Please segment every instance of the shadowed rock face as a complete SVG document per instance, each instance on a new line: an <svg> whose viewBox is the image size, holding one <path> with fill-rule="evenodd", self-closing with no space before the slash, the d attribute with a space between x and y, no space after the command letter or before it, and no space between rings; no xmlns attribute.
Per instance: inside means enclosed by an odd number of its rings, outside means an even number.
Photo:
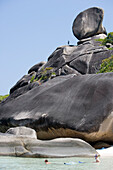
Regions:
<svg viewBox="0 0 113 170"><path fill-rule="evenodd" d="M80 40L86 38L99 34L103 33L106 34L106 30L105 29L102 25L102 24L104 13L103 9L96 7L92 7L94 8L90 8L80 13L75 19L73 23L73 28L72 26L73 33L77 39L78 38Z"/></svg>

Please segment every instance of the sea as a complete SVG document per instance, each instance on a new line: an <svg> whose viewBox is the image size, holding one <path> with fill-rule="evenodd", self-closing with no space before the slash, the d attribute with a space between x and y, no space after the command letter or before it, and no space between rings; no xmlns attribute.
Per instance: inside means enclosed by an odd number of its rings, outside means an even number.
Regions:
<svg viewBox="0 0 113 170"><path fill-rule="evenodd" d="M46 159L42 158L31 158L13 157L9 157L3 156L5 157L0 157L0 170L113 170L113 157L106 157L100 158L100 162L99 163L95 163L95 159L93 158L84 158L80 157L64 158L49 158L48 161L52 163L46 165L44 161Z"/></svg>

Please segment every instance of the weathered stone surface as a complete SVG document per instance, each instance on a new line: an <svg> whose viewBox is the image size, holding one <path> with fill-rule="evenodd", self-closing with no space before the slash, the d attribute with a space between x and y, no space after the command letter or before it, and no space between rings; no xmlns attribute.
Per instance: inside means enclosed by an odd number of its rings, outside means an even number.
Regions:
<svg viewBox="0 0 113 170"><path fill-rule="evenodd" d="M20 137L26 137L33 138L37 139L36 131L33 129L27 127L21 126L22 127L17 127L8 129L6 132L7 134L11 134L16 136L17 138L17 136Z"/></svg>
<svg viewBox="0 0 113 170"><path fill-rule="evenodd" d="M113 50L109 50L107 51L101 51L97 53L98 52L93 53L92 56L92 57L89 64L89 69L88 73L91 74L97 73L100 69L100 64L101 66L102 60L103 60L107 58L112 56L113 54Z"/></svg>
<svg viewBox="0 0 113 170"><path fill-rule="evenodd" d="M28 70L28 74L29 74L34 71L37 72L38 72L38 71L46 62L43 61L33 66Z"/></svg>
<svg viewBox="0 0 113 170"><path fill-rule="evenodd" d="M34 88L25 94L21 95L21 96L14 99L9 97L5 102L0 104L0 131L4 131L7 127L18 126L27 126L32 128L36 130L38 138L43 139L50 139L58 137L79 137L85 140L90 142L97 141L108 141L113 142L112 123L113 118L112 114L113 110L113 95L112 91L113 87L113 73L108 73L106 74L97 74L75 76L71 75L65 76L60 76L45 83L40 86Z"/></svg>
<svg viewBox="0 0 113 170"><path fill-rule="evenodd" d="M67 65L66 65L62 67L61 71L61 75L65 75L70 74L80 75L80 74L77 70L76 68L76 70L71 67L70 67Z"/></svg>
<svg viewBox="0 0 113 170"><path fill-rule="evenodd" d="M84 141L79 139L66 138L62 138L46 141L36 140L38 139L33 139L31 135L31 137L27 135L26 136L21 135L21 133L19 132L20 135L14 135L15 131L13 128L13 135L5 133L0 133L0 156L12 156L31 157L68 157L77 156L90 157L94 157L95 154L98 154L98 152L90 145ZM17 133L17 128L16 131ZM10 129L9 131L11 131ZM19 128L20 130L20 127Z"/></svg>
<svg viewBox="0 0 113 170"><path fill-rule="evenodd" d="M99 34L88 38L82 39L76 43L78 44L78 45L89 42L93 40L101 39L105 39L107 36L104 34ZM96 45L101 45L100 44L100 41L99 44L97 44L97 43L96 41ZM94 40L93 43L95 42Z"/></svg>
<svg viewBox="0 0 113 170"><path fill-rule="evenodd" d="M30 74L26 75L25 75L13 86L10 90L10 94L14 92L16 90L29 84L32 77L33 75L35 78L36 74L35 72L31 72Z"/></svg>
<svg viewBox="0 0 113 170"><path fill-rule="evenodd" d="M38 69L37 68L38 66L36 65L36 69L34 65L32 69L31 68L29 74L23 77L11 88L10 93L15 95L17 96L22 95L20 94L25 93L30 90L31 90L34 85L31 85L30 82L31 79L34 75L34 79L40 80L40 79L43 73L44 75L44 69L46 73L46 76L49 80L49 76L51 73L55 73L53 77L52 75L51 78L55 78L56 76L73 74L77 75L77 76L81 74L93 74L98 72L103 59L110 57L113 53L113 50L107 50L109 49L105 46L100 46L102 42L96 41L100 38L104 38L107 36L103 34L99 34L90 38L84 39L80 41L78 46L63 46L58 48L52 53L48 59L47 63ZM44 80L40 82L38 80L36 85L37 86L48 80ZM50 70L46 70L48 68L53 68Z"/></svg>
<svg viewBox="0 0 113 170"><path fill-rule="evenodd" d="M80 73L83 74L87 74L89 71L89 63L92 57L92 53L88 54L82 55L78 58L77 58L71 62L70 63L69 65Z"/></svg>
<svg viewBox="0 0 113 170"><path fill-rule="evenodd" d="M72 26L73 33L77 39L78 38L80 40L86 38L99 34L103 33L106 34L106 30L105 29L102 25L102 24L104 13L103 9L96 7L92 7L94 8L90 8L80 13L75 19L73 23L73 28Z"/></svg>
<svg viewBox="0 0 113 170"><path fill-rule="evenodd" d="M35 83L28 83L27 85L20 87L16 89L11 93L10 92L10 97L14 99L15 98L28 92L35 87L39 86L39 83L37 82L33 82ZM5 99L8 101L9 99L10 98ZM15 86L16 88L16 85Z"/></svg>

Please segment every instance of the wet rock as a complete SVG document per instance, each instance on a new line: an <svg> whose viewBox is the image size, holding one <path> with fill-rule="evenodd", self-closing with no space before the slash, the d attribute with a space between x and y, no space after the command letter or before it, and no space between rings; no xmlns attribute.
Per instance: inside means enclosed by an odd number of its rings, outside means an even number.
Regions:
<svg viewBox="0 0 113 170"><path fill-rule="evenodd" d="M80 40L86 38L99 34L103 33L106 34L106 30L102 25L102 24L104 13L103 9L96 7L92 7L94 8L90 8L80 13L75 19L73 23L73 27L72 28L74 36Z"/></svg>

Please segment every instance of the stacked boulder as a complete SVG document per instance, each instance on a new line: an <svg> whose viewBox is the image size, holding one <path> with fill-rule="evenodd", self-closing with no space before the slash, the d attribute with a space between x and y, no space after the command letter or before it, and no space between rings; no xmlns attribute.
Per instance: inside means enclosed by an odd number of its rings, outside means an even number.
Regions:
<svg viewBox="0 0 113 170"><path fill-rule="evenodd" d="M108 34L106 33L106 29L102 26L102 24L104 13L103 9L95 7L88 9L80 13L76 18L73 23L73 28L72 26L73 33L75 36L76 37L80 40L86 38L91 37L95 35L102 34L100 33L104 34Z"/></svg>

